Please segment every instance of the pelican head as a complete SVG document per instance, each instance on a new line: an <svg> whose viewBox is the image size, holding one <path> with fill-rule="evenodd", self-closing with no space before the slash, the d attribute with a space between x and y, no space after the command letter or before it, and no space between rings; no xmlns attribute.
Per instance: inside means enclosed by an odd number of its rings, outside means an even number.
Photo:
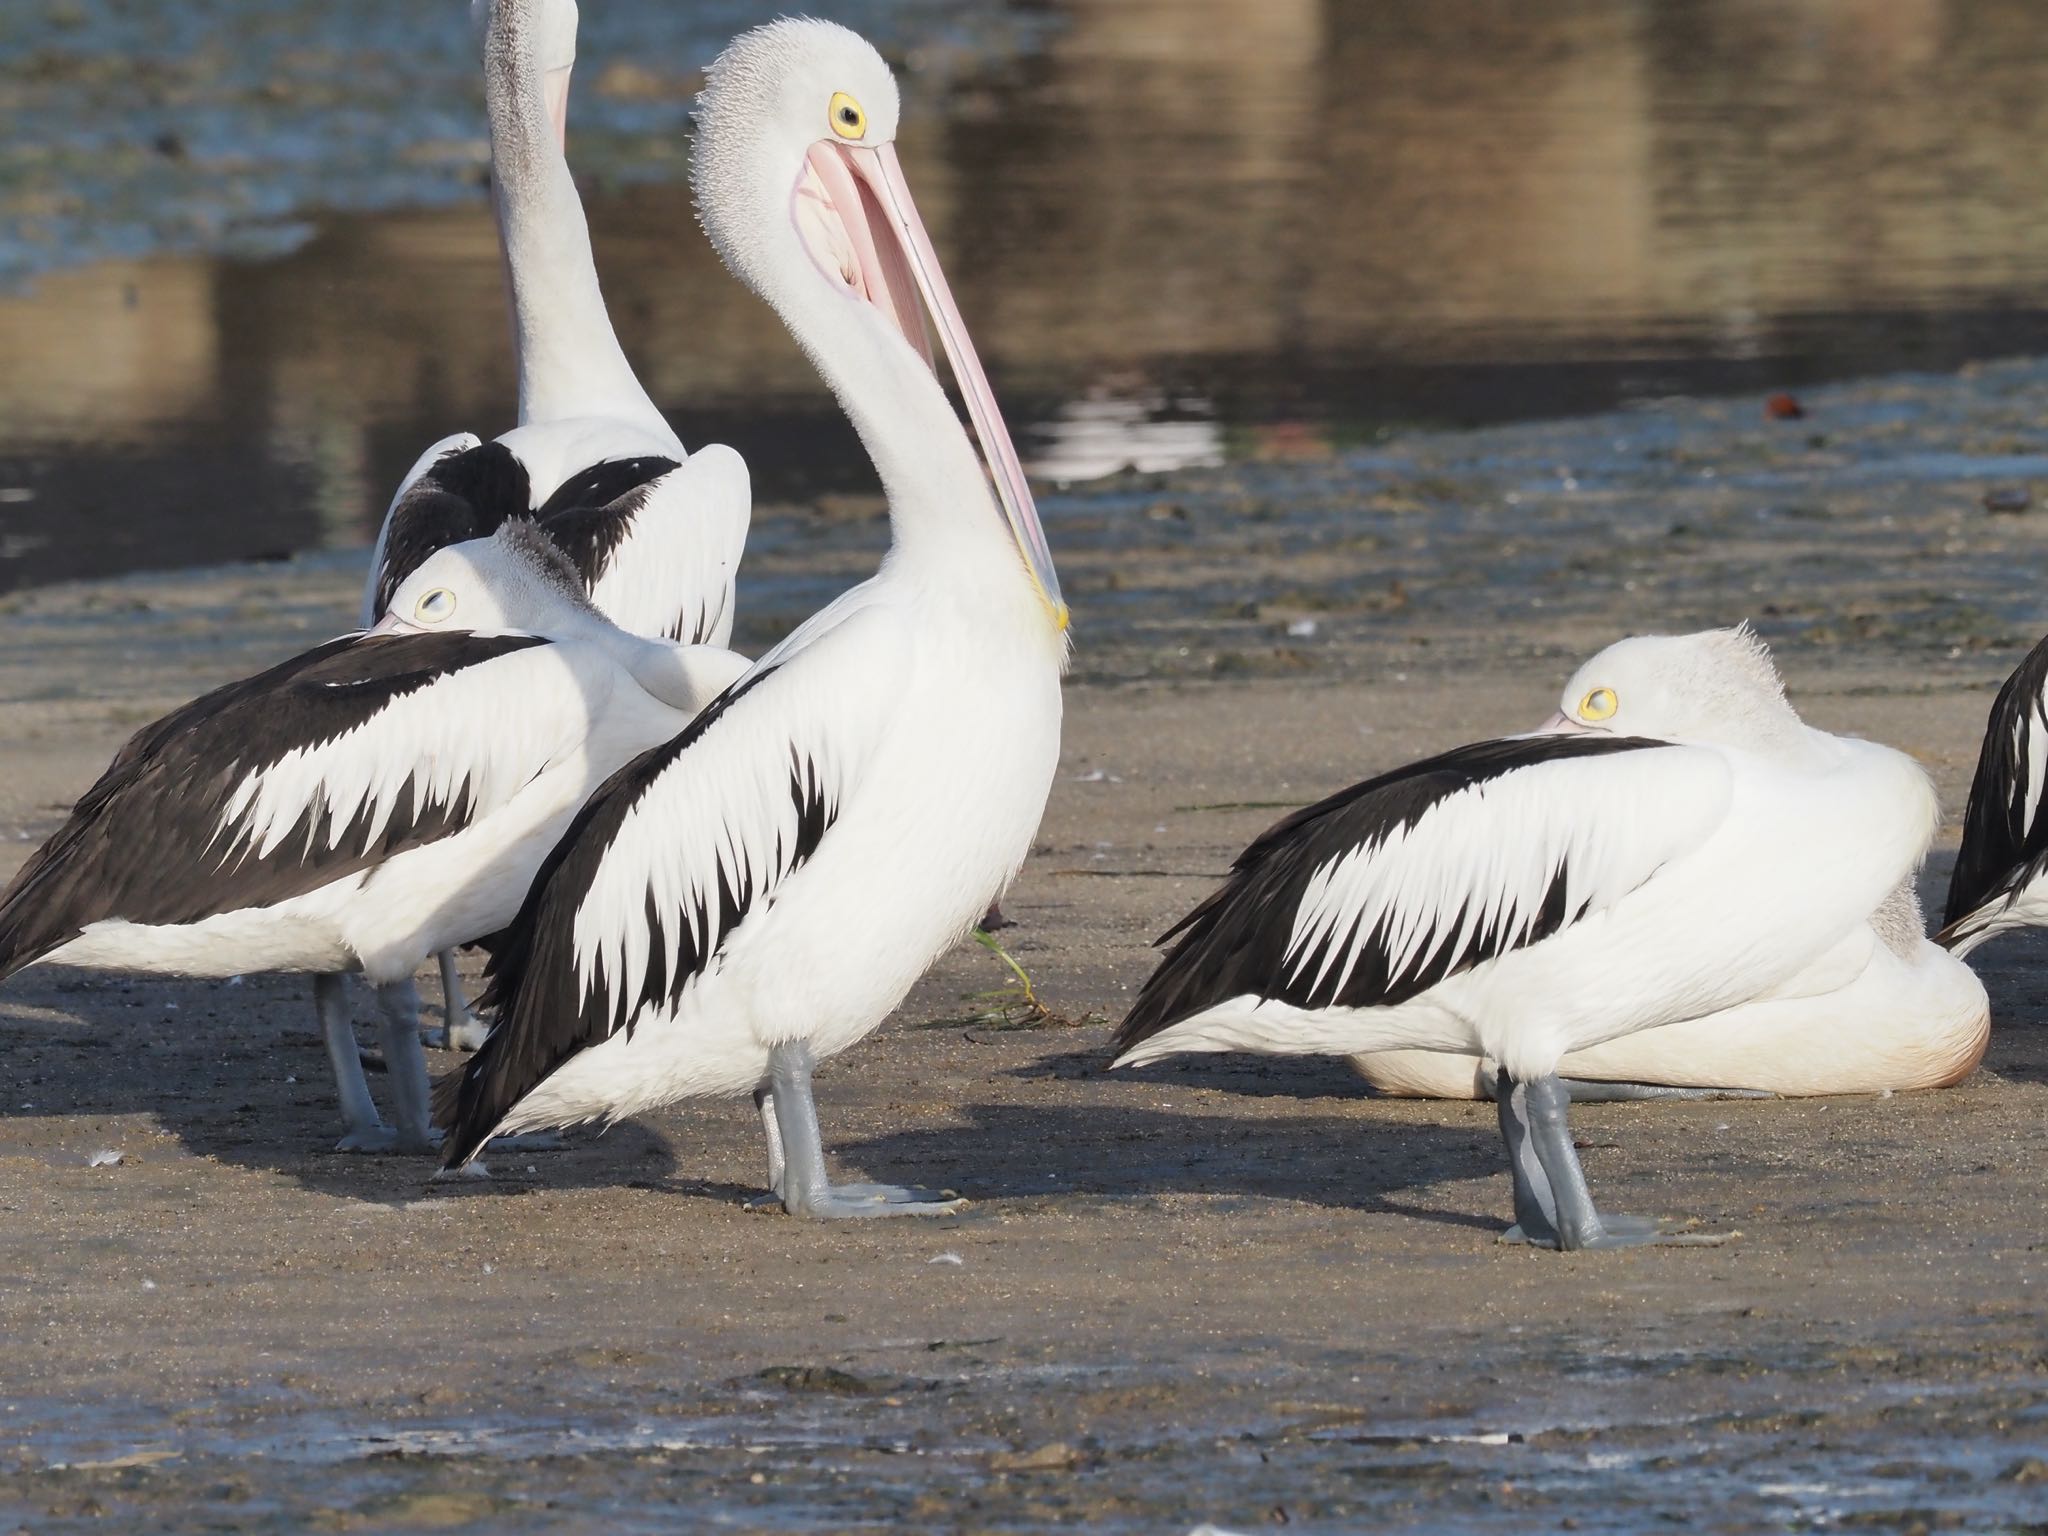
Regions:
<svg viewBox="0 0 2048 1536"><path fill-rule="evenodd" d="M901 170L895 144L901 103L892 72L871 45L843 26L816 20L781 20L741 35L712 65L699 106L692 177L703 227L729 268L780 312L860 421L859 381L835 364L811 319L851 316L878 347L906 350L926 373L935 367L926 314L957 382L1010 533L1055 622L1064 629L1067 617L1049 550L1018 457Z"/></svg>
<svg viewBox="0 0 2048 1536"><path fill-rule="evenodd" d="M538 71L548 119L552 126L558 150L565 149L570 80L575 61L579 16L576 0L471 0L471 19L488 72L498 60L509 62L527 54Z"/></svg>
<svg viewBox="0 0 2048 1536"><path fill-rule="evenodd" d="M504 524L492 536L443 547L420 564L395 591L384 616L370 632L412 634L454 631L553 633L564 626L597 618L574 566L532 521L520 517Z"/></svg>
<svg viewBox="0 0 2048 1536"><path fill-rule="evenodd" d="M1545 730L1597 732L1672 741L1767 749L1804 728L1784 696L1783 685L1767 647L1747 624L1681 636L1640 636L1613 643L1580 668L1564 688L1559 713L1546 724Z"/></svg>

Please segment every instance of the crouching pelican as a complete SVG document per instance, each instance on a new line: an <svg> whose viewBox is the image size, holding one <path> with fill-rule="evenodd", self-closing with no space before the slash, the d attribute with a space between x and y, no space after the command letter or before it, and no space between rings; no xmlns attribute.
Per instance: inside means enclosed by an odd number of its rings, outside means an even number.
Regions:
<svg viewBox="0 0 2048 1536"><path fill-rule="evenodd" d="M1921 861L1938 819L1927 776L1902 753L1808 729L1787 704L1767 651L1746 629L1620 641L1579 670L1545 733L1472 744L1372 779L1284 819L1241 854L1228 881L1165 936L1177 940L1115 1036L1119 1067L1187 1051L1350 1054L1407 1049L1457 1052L1498 1062L1499 1118L1514 1181L1515 1239L1568 1250L1672 1239L1653 1222L1601 1215L1592 1202L1568 1129L1560 1063L1574 1052L1774 995L1844 942Z"/></svg>
<svg viewBox="0 0 2048 1536"><path fill-rule="evenodd" d="M340 637L246 680L221 687L137 733L0 897L0 979L36 961L212 977L259 971L309 971L348 1129L339 1150L431 1150L427 1084L410 977L427 954L495 932L513 917L535 869L590 792L636 753L671 734L745 666L725 650L649 642L616 629L590 608L564 556L522 520L483 540L436 552L401 585L377 630ZM382 1125L365 1085L339 973L359 968L376 987L398 1132Z"/></svg>
<svg viewBox="0 0 2048 1536"><path fill-rule="evenodd" d="M1700 1097L1724 1093L1788 1097L1885 1093L1950 1087L1973 1072L1988 1045L1990 1016L1985 988L1972 970L1927 937L1917 899L1908 881L1818 960L1766 997L1706 1015L1635 1032L1566 1055L1558 1069L1574 1101ZM1399 1050L1356 1055L1352 1063L1372 1086L1388 1095L1472 1099L1494 1095L1498 1069L1481 1057L1436 1051Z"/></svg>
<svg viewBox="0 0 2048 1536"><path fill-rule="evenodd" d="M491 533L508 518L533 515L574 562L594 603L613 623L639 634L723 647L732 628L734 578L749 528L751 497L745 464L731 448L710 444L690 455L635 376L611 325L596 272L587 224L563 150L579 16L575 0L472 0L472 16L480 37L493 159L493 199L508 282L518 371L519 425L491 443L465 432L433 445L403 480L380 529L363 598L364 627L381 618L397 585L436 548ZM452 955L440 959L448 1045L473 1050L484 1033L464 1003Z"/></svg>
<svg viewBox="0 0 2048 1536"><path fill-rule="evenodd" d="M822 1218L945 1212L958 1202L891 1185L831 1185L810 1085L813 1067L880 1025L934 959L965 934L1022 864L1057 762L1067 616L1045 540L1011 443L895 156L898 91L880 56L849 30L819 21L781 21L742 35L713 65L701 103L692 171L704 227L727 265L779 313L857 425L889 498L893 543L879 572L802 625L691 726L617 775L555 849L490 963L490 992L500 1016L482 1050L436 1097L447 1167L466 1163L493 1133L628 1116L691 1095L754 1094L767 1138L769 1185L788 1212ZM992 473L995 493L934 372L919 304L930 312Z"/></svg>
<svg viewBox="0 0 2048 1536"><path fill-rule="evenodd" d="M1729 1093L1794 1097L1920 1090L1952 1086L1973 1072L1988 1045L1990 1016L1985 988L1972 970L1927 936L1913 880L1909 877L1890 892L1876 910L1790 981L1728 1009L1620 1036L1566 1055L1558 1068L1575 1101L1684 1097ZM1407 1050L1362 1054L1352 1062L1372 1086L1391 1095L1454 1098L1491 1097L1497 1068L1480 1057L1437 1051Z"/></svg>
<svg viewBox="0 0 2048 1536"><path fill-rule="evenodd" d="M2003 685L1991 709L1967 804L1962 841L1952 873L1939 942L1961 957L1998 934L2022 927L2048 925L2048 815L2043 814L2043 788L2048 782L2048 637L2037 644Z"/></svg>

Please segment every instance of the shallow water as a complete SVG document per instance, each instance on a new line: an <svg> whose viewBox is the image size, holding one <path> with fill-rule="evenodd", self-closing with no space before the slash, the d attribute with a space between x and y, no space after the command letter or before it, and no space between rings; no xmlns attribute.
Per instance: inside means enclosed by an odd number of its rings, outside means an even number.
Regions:
<svg viewBox="0 0 2048 1536"><path fill-rule="evenodd" d="M903 0L858 15L907 66L909 170L981 346L1037 471L1057 482L1114 470L1325 457L1397 427L1567 415L1677 392L1773 388L2048 348L2048 240L2034 152L2048 131L2048 69L2027 4L1876 0L1646 7L1609 1L1515 13L1479 0L1067 0L1003 7ZM0 104L19 174L0 199L0 246L35 283L0 306L0 584L360 543L419 446L453 429L505 426L513 390L492 232L480 184L482 129L460 25L415 30L410 7L350 7L348 28L290 0L147 8L69 0L41 20L0 26ZM572 154L585 176L607 290L629 350L688 441L728 440L746 452L768 503L873 488L853 436L773 317L723 275L689 219L681 136L698 63L755 6L680 8L613 0L586 20Z"/></svg>
<svg viewBox="0 0 2048 1536"><path fill-rule="evenodd" d="M1844 1383L1839 1363L1820 1356L1764 1385L1749 1358L1586 1360L1579 1391L1559 1401L1555 1384L1489 1416L1386 1413L1314 1399L1330 1382L1292 1361L1247 1379L1201 1367L1201 1404L1170 1374L1138 1367L1071 1368L1049 1381L1031 1372L988 1368L909 1376L835 1371L833 1392L792 1391L761 1375L736 1378L686 1402L609 1406L573 1375L550 1383L558 1410L367 1422L268 1399L184 1414L149 1413L126 1434L102 1415L90 1432L34 1435L19 1473L0 1481L0 1511L40 1517L37 1530L103 1529L107 1519L168 1520L178 1528L286 1529L313 1515L330 1526L542 1530L602 1517L610 1529L666 1531L684 1508L697 1522L744 1531L959 1527L1027 1531L1080 1522L1092 1531L1154 1533L1213 1519L1243 1529L1282 1524L1306 1531L1409 1530L1482 1533L1553 1529L1629 1533L1654 1523L1704 1531L1945 1528L1985 1532L2037 1532L2048 1435L2048 1378L1957 1385ZM1076 1423L1113 1404L1092 1433L1014 1453L999 1427L1003 1403L1063 1398ZM1487 1381L1550 1365L1543 1343L1508 1338L1469 1365ZM1601 1348L1562 1337L1547 1352ZM1698 1406L1676 1406L1681 1383Z"/></svg>

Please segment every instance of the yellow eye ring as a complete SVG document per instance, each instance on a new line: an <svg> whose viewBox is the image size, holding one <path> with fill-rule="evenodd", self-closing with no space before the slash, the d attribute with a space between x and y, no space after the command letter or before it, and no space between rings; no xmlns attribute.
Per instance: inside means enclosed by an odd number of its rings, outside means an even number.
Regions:
<svg viewBox="0 0 2048 1536"><path fill-rule="evenodd" d="M844 140L859 140L864 137L867 126L866 114L858 102L845 92L837 92L832 97L827 111L833 132Z"/></svg>
<svg viewBox="0 0 2048 1536"><path fill-rule="evenodd" d="M1612 717L1618 709L1618 698L1612 690L1604 687L1589 691L1579 703L1577 711L1581 718L1588 721L1603 721Z"/></svg>
<svg viewBox="0 0 2048 1536"><path fill-rule="evenodd" d="M415 606L415 620L429 624L440 624L453 616L457 605L456 594L450 589L442 587L431 590L420 597Z"/></svg>

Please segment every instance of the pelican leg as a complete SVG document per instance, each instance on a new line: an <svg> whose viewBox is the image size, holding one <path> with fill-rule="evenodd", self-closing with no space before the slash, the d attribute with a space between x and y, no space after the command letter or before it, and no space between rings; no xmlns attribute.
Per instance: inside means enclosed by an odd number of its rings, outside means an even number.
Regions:
<svg viewBox="0 0 2048 1536"><path fill-rule="evenodd" d="M339 974L317 974L314 978L314 1000L337 1089L347 1132L334 1150L345 1152L385 1152L394 1146L397 1133L381 1122L369 1090L351 1021L346 977Z"/></svg>
<svg viewBox="0 0 2048 1536"><path fill-rule="evenodd" d="M1554 1074L1511 1086L1510 1102L1519 1101L1520 1117L1528 1126L1528 1143L1551 1193L1552 1232L1547 1239L1519 1226L1503 1236L1508 1240L1519 1240L1563 1251L1670 1242L1698 1241L1697 1237L1665 1235L1655 1220L1624 1216L1603 1216L1595 1209L1566 1121L1570 1098L1566 1085Z"/></svg>
<svg viewBox="0 0 2048 1536"><path fill-rule="evenodd" d="M755 1092L755 1104L761 1117L766 1145L768 1172L768 1187L779 1200L784 1188L786 1161L773 1092L764 1085Z"/></svg>
<svg viewBox="0 0 2048 1536"><path fill-rule="evenodd" d="M376 991L381 1018L380 1033L394 1100L394 1117L397 1122L396 1150L411 1153L432 1153L441 1137L430 1125L430 1087L418 1025L419 999L411 978L377 984Z"/></svg>
<svg viewBox="0 0 2048 1536"><path fill-rule="evenodd" d="M1555 1196L1533 1146L1528 1122L1525 1090L1501 1070L1490 1084L1497 1106L1500 1129L1509 1157L1516 1222L1502 1237L1502 1241L1555 1246L1557 1233Z"/></svg>
<svg viewBox="0 0 2048 1536"><path fill-rule="evenodd" d="M444 1005L444 1024L437 1044L443 1049L473 1052L481 1047L489 1028L474 1015L465 996L457 969L455 952L443 950L437 957Z"/></svg>
<svg viewBox="0 0 2048 1536"><path fill-rule="evenodd" d="M878 1184L832 1186L827 1175L811 1084L813 1063L807 1043L792 1040L778 1045L770 1051L768 1080L757 1094L769 1140L770 1175L780 1159L781 1177L777 1192L787 1213L819 1219L848 1219L890 1216L951 1214L967 1202L949 1193Z"/></svg>

